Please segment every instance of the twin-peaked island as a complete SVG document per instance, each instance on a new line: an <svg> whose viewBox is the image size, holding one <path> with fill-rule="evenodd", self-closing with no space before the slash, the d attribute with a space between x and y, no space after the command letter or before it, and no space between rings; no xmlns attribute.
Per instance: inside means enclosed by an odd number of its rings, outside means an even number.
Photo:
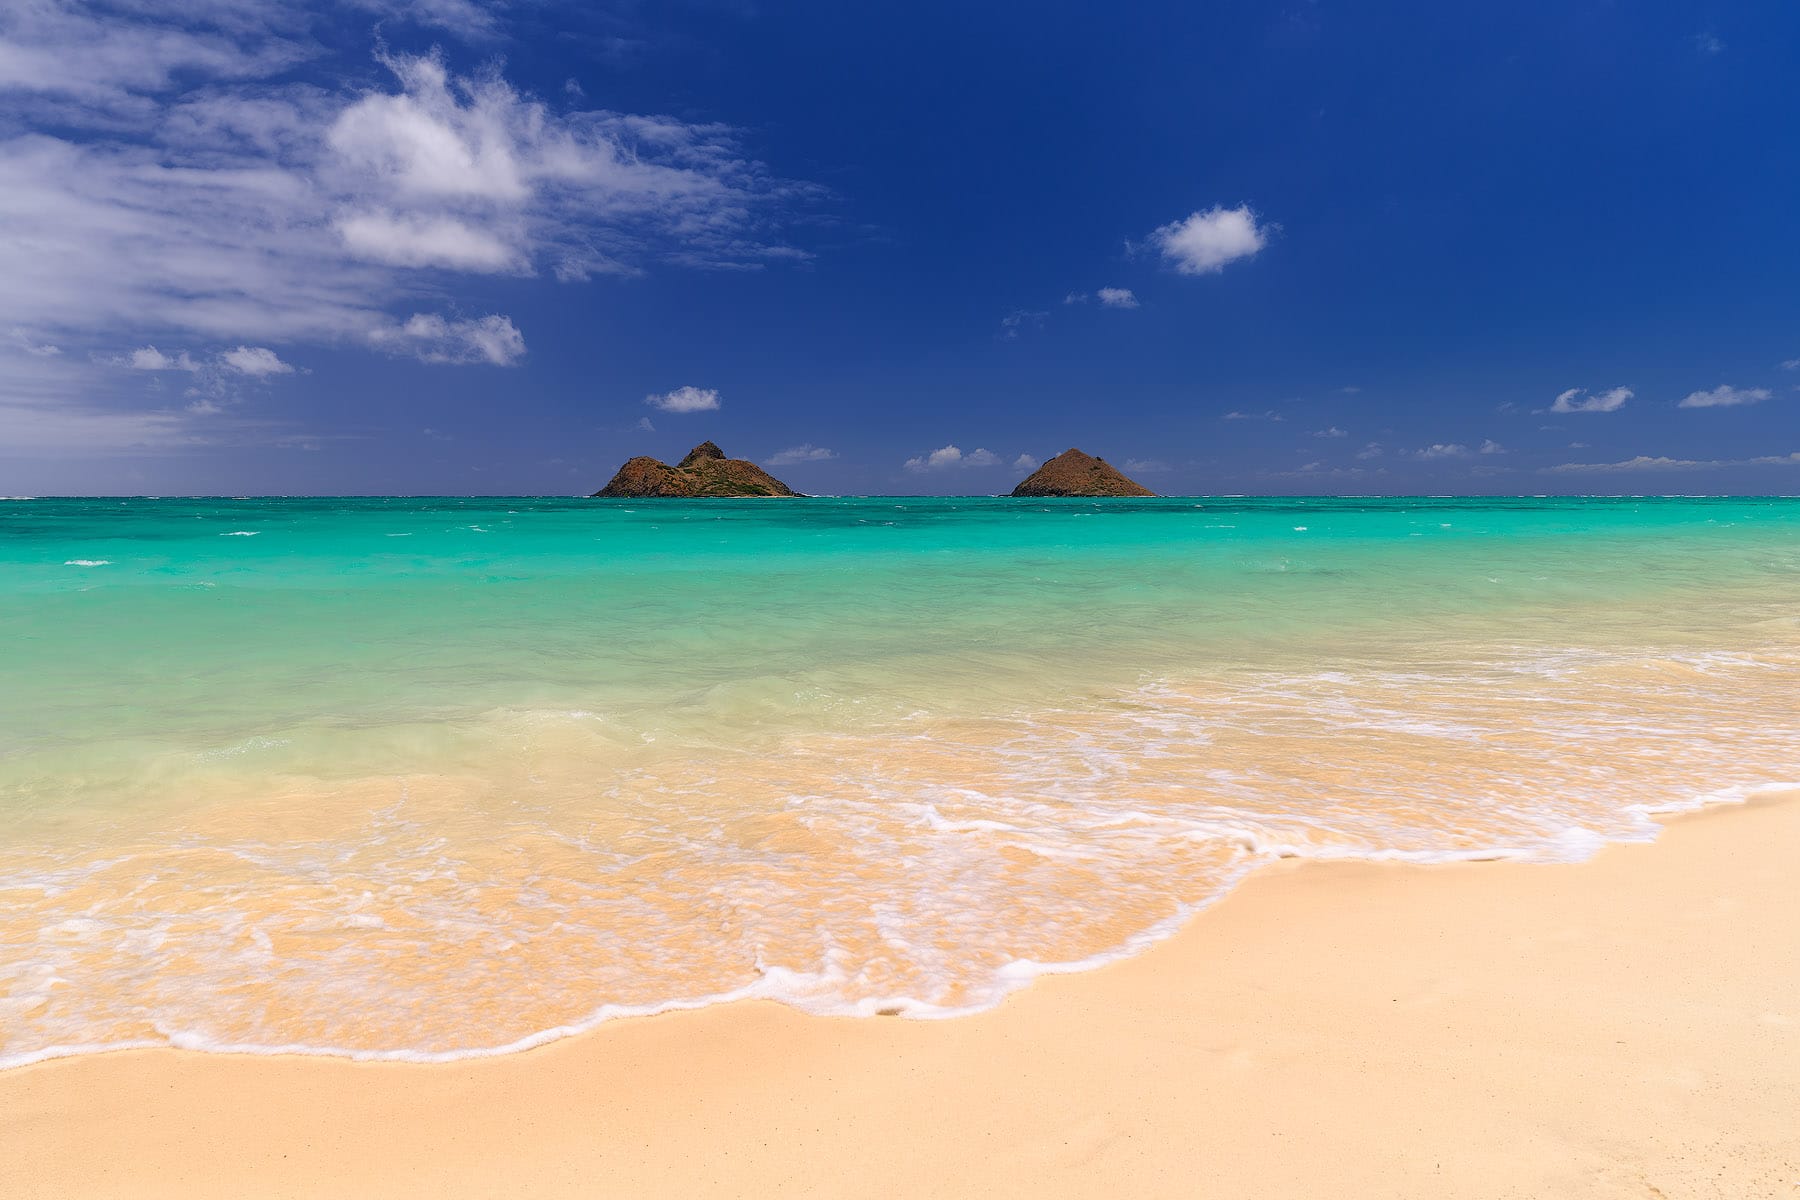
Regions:
<svg viewBox="0 0 1800 1200"><path fill-rule="evenodd" d="M674 467L647 455L629 459L608 484L593 496L612 498L800 497L796 492L748 460L729 459L718 446L709 440L696 447ZM1072 448L1046 462L1012 491L1013 497L1149 497L1155 495L1106 462Z"/></svg>

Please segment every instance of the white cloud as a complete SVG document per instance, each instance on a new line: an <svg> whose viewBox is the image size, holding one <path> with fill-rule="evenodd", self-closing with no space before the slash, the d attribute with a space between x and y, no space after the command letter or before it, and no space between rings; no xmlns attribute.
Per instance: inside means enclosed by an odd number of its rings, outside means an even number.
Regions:
<svg viewBox="0 0 1800 1200"><path fill-rule="evenodd" d="M1800 358L1793 358L1795 359L1784 360L1780 365L1782 369L1792 371L1800 370Z"/></svg>
<svg viewBox="0 0 1800 1200"><path fill-rule="evenodd" d="M926 455L908 459L904 465L907 470L918 471L939 470L951 468L973 468L997 466L1001 464L1001 458L982 447L966 453L951 443Z"/></svg>
<svg viewBox="0 0 1800 1200"><path fill-rule="evenodd" d="M352 344L438 363L513 364L524 352L524 336L508 315L456 316L455 277L501 273L571 280L644 270L658 263L742 269L806 256L777 237L777 220L818 190L778 179L740 150L732 129L656 116L557 109L512 87L494 66L460 77L441 55L384 55L388 83L353 92L317 37L318 13L272 0L198 0L178 7L139 0L31 0L0 5L0 231L0 344L48 357L58 349L80 367L44 379L69 390L34 392L31 405L88 410L120 346L304 344ZM498 7L467 0L339 0L385 20L427 25L465 37L494 35ZM134 363L144 369L248 373L217 358L158 353ZM315 83L294 83L286 73L304 61ZM76 429L47 416L40 428Z"/></svg>
<svg viewBox="0 0 1800 1200"><path fill-rule="evenodd" d="M201 368L186 350L172 356L161 351L151 344L132 351L121 359L112 360L118 365L145 371L175 371L195 372Z"/></svg>
<svg viewBox="0 0 1800 1200"><path fill-rule="evenodd" d="M1041 311L1019 309L1007 314L1001 321L1001 339L1006 340L1014 340L1018 338L1022 329L1041 327L1048 313Z"/></svg>
<svg viewBox="0 0 1800 1200"><path fill-rule="evenodd" d="M1695 391L1680 401L1678 407L1685 408L1701 408L1737 406L1761 402L1770 398L1772 393L1767 389L1759 388L1739 389L1724 384L1709 391Z"/></svg>
<svg viewBox="0 0 1800 1200"><path fill-rule="evenodd" d="M508 367L525 353L524 337L508 316L496 315L451 321L437 314L416 313L403 323L388 323L367 332L368 341L377 348L400 354L409 354L431 364L485 364Z"/></svg>
<svg viewBox="0 0 1800 1200"><path fill-rule="evenodd" d="M1344 438L1348 436L1346 431L1340 428L1333 426L1322 430L1314 431L1311 436L1316 438L1335 439Z"/></svg>
<svg viewBox="0 0 1800 1200"><path fill-rule="evenodd" d="M1249 412L1234 410L1226 413L1222 419L1227 420L1264 420L1274 422L1283 422L1287 419L1273 410L1266 410L1259 412Z"/></svg>
<svg viewBox="0 0 1800 1200"><path fill-rule="evenodd" d="M437 267L481 273L523 273L527 263L517 249L495 235L451 217L398 216L383 210L340 217L334 224L347 249L358 258L401 267Z"/></svg>
<svg viewBox="0 0 1800 1200"><path fill-rule="evenodd" d="M646 404L665 412L679 414L718 410L720 406L719 392L715 389L703 389L690 386L682 386L666 393L647 395L644 400Z"/></svg>
<svg viewBox="0 0 1800 1200"><path fill-rule="evenodd" d="M5 340L26 353L36 357L47 357L60 355L63 351L57 345L37 340L24 327L14 327L8 333Z"/></svg>
<svg viewBox="0 0 1800 1200"><path fill-rule="evenodd" d="M1468 457L1470 452L1466 445L1455 443L1430 445L1415 452L1414 457L1423 460L1437 460L1451 458Z"/></svg>
<svg viewBox="0 0 1800 1200"><path fill-rule="evenodd" d="M1113 287L1101 287L1096 294L1102 306L1123 309L1134 309L1140 306L1132 290Z"/></svg>
<svg viewBox="0 0 1800 1200"><path fill-rule="evenodd" d="M1556 413L1605 413L1617 411L1633 398L1635 392L1625 387L1616 387L1604 392L1588 395L1586 389L1572 388L1560 393L1552 404L1549 411Z"/></svg>
<svg viewBox="0 0 1800 1200"><path fill-rule="evenodd" d="M1181 274L1203 274L1219 272L1232 261L1253 256L1265 247L1270 226L1259 226L1257 217L1247 205L1232 209L1216 206L1158 228L1150 237L1164 258Z"/></svg>
<svg viewBox="0 0 1800 1200"><path fill-rule="evenodd" d="M1064 296L1063 305L1071 305L1085 303L1090 298L1088 294L1084 292L1071 292Z"/></svg>
<svg viewBox="0 0 1800 1200"><path fill-rule="evenodd" d="M1385 453L1384 448L1378 443L1370 442L1354 456L1360 460L1367 460L1380 457Z"/></svg>
<svg viewBox="0 0 1800 1200"><path fill-rule="evenodd" d="M1726 47L1724 42L1714 34L1710 32L1703 32L1695 36L1694 41L1695 47L1703 56L1712 57L1723 53Z"/></svg>
<svg viewBox="0 0 1800 1200"><path fill-rule="evenodd" d="M1138 474L1166 472L1171 468L1167 462L1155 459L1130 458L1124 463L1124 470L1130 473Z"/></svg>
<svg viewBox="0 0 1800 1200"><path fill-rule="evenodd" d="M1686 470L1754 466L1800 466L1800 451L1782 455L1771 455L1729 460L1689 460L1660 456L1639 456L1612 463L1567 463L1542 469L1550 473L1589 473Z"/></svg>
<svg viewBox="0 0 1800 1200"><path fill-rule="evenodd" d="M648 416L641 416L634 427L637 431L653 433L656 431L656 427L652 421Z"/></svg>
<svg viewBox="0 0 1800 1200"><path fill-rule="evenodd" d="M778 451L765 460L765 464L771 466L784 466L807 462L825 461L836 458L837 454L833 450L806 443Z"/></svg>
<svg viewBox="0 0 1800 1200"><path fill-rule="evenodd" d="M263 347L240 346L220 354L220 360L225 366L239 373L257 378L266 378L274 375L291 374L295 369L292 365L281 360L274 351Z"/></svg>
<svg viewBox="0 0 1800 1200"><path fill-rule="evenodd" d="M1012 465L1015 470L1026 472L1033 472L1041 465L1039 460L1029 454L1021 453L1014 461Z"/></svg>
<svg viewBox="0 0 1800 1200"><path fill-rule="evenodd" d="M1485 439L1476 452L1483 455L1493 455L1506 453L1506 448L1501 444L1491 439Z"/></svg>

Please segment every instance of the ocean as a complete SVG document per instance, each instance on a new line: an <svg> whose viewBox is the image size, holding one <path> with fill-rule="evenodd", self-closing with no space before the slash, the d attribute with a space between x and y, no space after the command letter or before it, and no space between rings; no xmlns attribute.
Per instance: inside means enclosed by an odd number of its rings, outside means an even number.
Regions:
<svg viewBox="0 0 1800 1200"><path fill-rule="evenodd" d="M939 1017L985 1009L1042 973L1088 968L1147 947L1273 858L1570 861L1657 832L1653 815L1737 798L1800 778L1800 500L1633 498L1024 500L973 498L646 502L563 499L19 499L0 501L0 1066L133 1045L437 1060L523 1048L619 1016L763 996L824 1015Z"/></svg>

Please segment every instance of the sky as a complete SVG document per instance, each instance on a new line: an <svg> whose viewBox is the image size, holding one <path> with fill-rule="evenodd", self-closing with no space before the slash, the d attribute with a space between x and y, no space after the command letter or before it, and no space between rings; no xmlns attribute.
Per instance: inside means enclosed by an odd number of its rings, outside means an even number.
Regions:
<svg viewBox="0 0 1800 1200"><path fill-rule="evenodd" d="M637 453L674 459L705 438L814 494L1004 493L1039 461L1078 445L1167 494L1800 493L1800 7L1788 1L1562 0L1491 5L1300 0L1136 4L473 0L7 0L0 8L0 494L584 494Z"/></svg>

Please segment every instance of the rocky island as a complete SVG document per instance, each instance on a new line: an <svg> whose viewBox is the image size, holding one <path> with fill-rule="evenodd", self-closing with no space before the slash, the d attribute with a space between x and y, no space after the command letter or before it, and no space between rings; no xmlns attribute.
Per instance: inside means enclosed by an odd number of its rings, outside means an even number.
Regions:
<svg viewBox="0 0 1800 1200"><path fill-rule="evenodd" d="M727 457L717 445L709 440L695 447L674 467L650 456L633 457L623 465L608 484L592 496L612 498L796 497L800 495L753 463Z"/></svg>
<svg viewBox="0 0 1800 1200"><path fill-rule="evenodd" d="M1012 491L1012 497L1153 497L1155 493L1137 483L1103 460L1072 448L1046 462Z"/></svg>

